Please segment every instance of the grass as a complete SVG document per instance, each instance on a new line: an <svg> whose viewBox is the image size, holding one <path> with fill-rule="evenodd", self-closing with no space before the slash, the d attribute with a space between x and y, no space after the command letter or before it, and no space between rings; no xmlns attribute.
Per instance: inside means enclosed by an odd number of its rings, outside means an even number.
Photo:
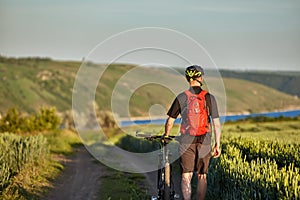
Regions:
<svg viewBox="0 0 300 200"><path fill-rule="evenodd" d="M6 188L2 191L1 196L0 194L1 199L16 199L20 200L35 199L40 199L44 195L47 188L51 187L51 181L53 181L55 177L57 177L59 173L63 168L61 164L54 162L48 158L46 158L50 160L44 160L39 162L34 165L30 165L25 168L17 175L11 180L11 184Z"/></svg>
<svg viewBox="0 0 300 200"><path fill-rule="evenodd" d="M81 141L77 134L72 131L68 130L65 130L61 131L55 132L48 134L43 135L47 138L50 148L50 152L53 154L60 154L67 155L73 153L74 146L75 147L79 145L82 145Z"/></svg>
<svg viewBox="0 0 300 200"><path fill-rule="evenodd" d="M81 62L61 62L48 59L29 58L27 59L12 59L0 57L0 69L1 73L0 86L0 111L5 112L7 108L12 107L17 105L22 111L29 112L37 110L43 105L48 105L55 106L60 113L71 109L72 101L72 91L77 72L80 66ZM110 110L111 104L111 95L116 86L121 87L115 96L120 99L128 98L130 116L148 116L149 110L154 104L158 104L167 110L171 104L175 95L170 89L157 83L162 80L172 83L179 83L183 81L182 76L171 74L155 68L137 68L133 65L114 64L109 66L100 79L96 92L95 99L101 109ZM300 106L300 100L292 96L259 84L239 79L227 78L223 78L227 97L227 112L254 112L269 111L277 109L284 109L288 106ZM121 102L119 105L115 105L120 117L126 117L128 110L124 110L124 106ZM127 73L134 69L139 69L136 75L131 78L126 78ZM162 109L157 109L154 114L166 113ZM188 88L187 82L186 85L182 84L182 90ZM104 66L92 67L96 70ZM141 79L145 81L147 84L141 83ZM215 94L216 97L221 94ZM119 80L122 80L120 84Z"/></svg>
<svg viewBox="0 0 300 200"><path fill-rule="evenodd" d="M286 143L300 143L300 129L299 120L290 121L268 122L243 122L226 124L223 128L223 133L222 137L229 137L227 136L235 137L250 138L259 139L276 140L280 140Z"/></svg>
<svg viewBox="0 0 300 200"><path fill-rule="evenodd" d="M263 141L261 140L278 141L289 144L291 143L300 144L300 128L299 121L297 118L296 120L269 122L253 122L249 121L224 124L222 131L222 140L227 140L227 138L240 138L241 140L250 138L254 141ZM160 126L151 125L147 126L128 127L122 130L128 134L134 135L135 130L140 129L146 132L153 132L154 134L161 131L160 130L164 127ZM175 173L179 176L180 171L178 161L173 163L173 169ZM178 126L175 126L172 130L172 135L176 135L178 132ZM193 191L195 192L197 181L194 176L193 181ZM210 191L208 191L207 199L214 199ZM120 196L113 196L117 199L121 199ZM213 173L212 171L208 173ZM122 193L119 195L123 195ZM108 198L108 196L104 196Z"/></svg>
<svg viewBox="0 0 300 200"><path fill-rule="evenodd" d="M231 78L223 78L226 90L227 100L227 108L229 112L239 113L243 111L247 111L251 113L256 113L266 111L271 111L275 110L282 109L287 105L293 106L299 108L300 102L299 104L299 99L293 97L282 92L254 82Z"/></svg>
<svg viewBox="0 0 300 200"><path fill-rule="evenodd" d="M237 169L236 172L229 168L229 166L216 168L212 167L210 173L212 178L213 182L223 182L219 185L208 185L209 191L207 199L216 199L217 190L222 197L227 198L226 195L233 196L239 192L245 192L246 195L250 188L241 185L237 182L247 183L247 177L251 176L251 180L253 184L259 185L261 180L255 181L255 176L260 177L271 177L273 179L263 180L271 182L275 179L277 184L283 184L283 179L285 187L275 189L265 185L257 186L257 194L262 196L258 198L266 198L266 195L279 196L275 199L295 199L289 197L296 195L299 185L295 187L299 178L293 175L298 175L299 158L300 132L299 118L294 120L269 122L256 122L250 121L225 124L222 135L221 143L223 147L223 153L220 158L212 161L211 165L218 163L224 163L224 159L231 158L225 162L229 163L232 156L232 161L231 166ZM229 145L236 145L237 152L229 150ZM225 182L236 184L239 190L235 190L235 187L229 186ZM291 179L285 179L286 175L279 178L284 173L291 174ZM239 179L237 174L244 171L244 173ZM242 157L237 157L236 153L241 152ZM225 173L220 175L219 169ZM269 171L263 171L268 167ZM218 187L223 189L218 191ZM218 175L222 178L217 179ZM246 196L251 199L254 197ZM227 186L227 192L224 190ZM240 197L244 199L245 197Z"/></svg>
<svg viewBox="0 0 300 200"><path fill-rule="evenodd" d="M44 135L47 139L50 149L50 154L46 155L42 158L37 163L24 167L17 175L13 177L8 187L7 187L1 192L0 190L0 199L19 199L23 200L32 199L41 199L45 195L47 190L52 186L51 182L57 177L64 167L59 161L55 160L55 156L59 154L65 155L69 155L73 152L73 148L81 144L81 141L77 135L73 132L66 130L61 131L47 133L44 133Z"/></svg>
<svg viewBox="0 0 300 200"><path fill-rule="evenodd" d="M73 132L65 130L60 132L44 133L48 141L51 154L43 159L35 165L28 166L22 170L19 174L12 179L11 183L1 194L1 199L41 199L46 192L48 188L52 187L51 183L63 169L63 165L53 159L53 156L58 154L67 155L71 154L74 147L81 144L79 137ZM242 122L225 124L223 128L222 138L230 137L253 138L258 140L262 139L275 140L279 139L287 143L300 143L300 128L299 121L264 122ZM102 186L99 190L99 199L148 199L149 195L145 186L146 181L144 176L140 174L127 173L107 168L107 175L101 179ZM142 126L128 127L123 130L107 130L106 133L110 139L114 144L128 134L134 135L135 131L139 129L155 133L161 132L163 126L149 125L147 126ZM87 136L91 144L99 140L99 135L95 132ZM174 163L174 172L179 173L178 163ZM178 125L172 129L172 134L176 135L178 131Z"/></svg>
<svg viewBox="0 0 300 200"><path fill-rule="evenodd" d="M149 193L148 195L145 183L145 178L143 175L137 174L127 173L118 171L108 168L108 171L109 175L103 176L101 180L101 186L99 192L99 199L109 199L113 200L116 199L123 200L136 199L143 200L150 199Z"/></svg>
<svg viewBox="0 0 300 200"><path fill-rule="evenodd" d="M101 185L99 189L98 195L98 199L109 199L113 200L116 199L121 200L121 199L125 200L130 199L150 199L150 195L148 194L147 187L147 183L143 174L129 173L120 171L104 166L105 168L104 173L105 175L101 177ZM129 128L124 132L118 129L112 130L105 130L106 139L102 138L99 132L95 131L87 131L83 133L83 139L90 148L94 148L92 146L102 141L106 145L114 145L117 143L129 134L134 135L135 128L131 127L127 127Z"/></svg>

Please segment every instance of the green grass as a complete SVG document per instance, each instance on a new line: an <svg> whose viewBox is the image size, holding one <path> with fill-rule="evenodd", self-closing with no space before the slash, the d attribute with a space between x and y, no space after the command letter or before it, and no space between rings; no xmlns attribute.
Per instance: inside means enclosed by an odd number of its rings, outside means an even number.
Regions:
<svg viewBox="0 0 300 200"><path fill-rule="evenodd" d="M150 195L148 193L147 195L147 190L145 184L145 178L143 175L137 174L127 173L113 170L108 168L108 171L109 175L105 176L102 177L101 182L101 186L99 192L99 199L116 200L133 200L137 199L142 200L150 199Z"/></svg>
<svg viewBox="0 0 300 200"><path fill-rule="evenodd" d="M236 137L249 138L260 139L275 140L279 140L285 143L293 143L300 144L300 129L299 120L294 121L290 121L268 122L243 122L230 124L226 124L223 128L223 137Z"/></svg>
<svg viewBox="0 0 300 200"><path fill-rule="evenodd" d="M50 148L50 152L53 154L62 154L67 155L73 153L74 147L79 146L77 145L82 145L81 139L78 137L77 133L75 133L69 130L62 130L64 131L55 132L48 134L43 135L47 138Z"/></svg>
<svg viewBox="0 0 300 200"><path fill-rule="evenodd" d="M238 79L230 78L224 78L224 84L226 89L227 101L227 106L228 112L233 112L237 113L245 111L252 113L256 113L264 111L271 111L283 109L285 106L298 107L300 106L299 99L293 97L280 91L271 88L260 84L248 81Z"/></svg>
<svg viewBox="0 0 300 200"><path fill-rule="evenodd" d="M240 197L245 199L245 195L252 200L254 193L264 199L269 194L273 199L276 195L276 199L293 199L297 194L296 190L299 190L299 185L297 186L299 165L300 130L299 119L291 120L286 120L271 122L255 122L251 121L230 123L226 124L223 128L221 142L223 150L220 158L211 160L209 176L210 175L207 199L217 199L221 196L225 198L234 199L238 193ZM239 185L239 190L234 190L234 184ZM264 179L266 185L262 185ZM266 179L260 177L265 177Z"/></svg>
<svg viewBox="0 0 300 200"><path fill-rule="evenodd" d="M63 170L64 166L58 161L55 158L58 154L67 155L71 154L73 152L73 148L81 144L81 141L77 135L73 132L66 130L61 131L42 134L47 138L48 144L50 148L50 154L46 155L42 158L36 164L27 165L15 176L10 180L10 184L2 191L0 191L0 199L19 199L23 200L34 199L42 199L45 194L50 187L52 187L51 183L59 174Z"/></svg>
<svg viewBox="0 0 300 200"><path fill-rule="evenodd" d="M243 162L252 162L250 167L255 167L256 165L252 163L256 161L256 156L264 155L269 157L269 159L279 159L277 161L278 169L283 170L282 165L288 165L291 159L290 156L298 156L294 153L282 152L285 155L278 155L276 150L269 149L271 150L265 155L264 151L255 155L250 156L244 153L249 151L252 153L256 152L258 144L263 145L272 143L277 149L278 145L287 145L291 144L298 148L300 144L300 127L298 119L293 120L289 119L285 122L284 118L282 121L268 122L254 122L250 121L242 122L233 122L223 125L222 134L221 145L230 144L230 141L236 141L246 142L248 145L243 147L244 154L249 157ZM148 126L127 127L124 131L128 134L134 135L135 130L139 129L148 132L157 133L161 131L163 126L150 125ZM207 195L207 199L216 199L220 191L215 192L215 188L219 188L219 185L214 185L210 182L209 189ZM271 162L263 163L264 161L260 161L257 165L265 167L271 165L274 174L270 174L270 176L278 176L279 171L276 171L277 168ZM226 180L239 181L245 185L249 184L246 181L241 179L237 180L228 173ZM222 157L235 157L229 153L228 147L224 147ZM126 150L132 146L136 146L135 140L127 140L133 143L125 144ZM179 166L178 162L174 162L174 171L179 176ZM172 134L176 135L178 131L178 126L175 126L172 130ZM193 179L193 192L195 192L196 186L196 179ZM211 168L209 174L211 176L217 173ZM259 187L259 182L254 182L252 187ZM124 194L116 192L119 196L115 196L118 200ZM264 190L258 188L260 194L265 195ZM239 166L247 167L247 164L241 164L242 161L239 161ZM230 192L226 190L226 195L230 197ZM231 190L232 194L235 194L234 187ZM217 160L211 159L215 160L210 164L214 165ZM276 195L270 191L268 191L269 194ZM245 171L253 169L248 167ZM289 185L290 196L291 194L291 188ZM296 159L296 167L299 159ZM121 142L122 137L117 140ZM283 173L290 173L289 170ZM267 176L266 174L262 174L262 176ZM123 134L124 138L127 135ZM288 158L288 161L283 159ZM255 170L259 170L256 167ZM108 198L110 196L104 196ZM281 184L283 184L281 179ZM222 168L223 170L227 170Z"/></svg>
<svg viewBox="0 0 300 200"><path fill-rule="evenodd" d="M0 57L0 69L1 73L0 86L0 112L5 112L8 108L17 106L23 111L30 112L38 110L42 105L49 106L55 106L60 113L71 109L72 103L72 91L76 75L81 63L79 62L63 62L46 59L31 58L23 59L12 59ZM133 116L145 116L149 114L149 110L153 104L159 104L166 110L169 108L175 95L168 88L155 84L156 80L163 80L166 82L174 83L182 81L182 77L175 74L169 73L153 68L141 68L137 74L131 78L123 79L122 84L118 84L121 89L117 93L118 98L123 99L130 95L128 100L130 105L129 113ZM300 106L300 100L294 97L257 83L230 78L223 78L227 97L227 112L253 112L270 111ZM133 69L138 69L133 65L114 64L109 66L99 81L99 84L96 91L95 99L101 109L110 110L111 104L111 95L116 86L118 81L128 72ZM126 116L128 110L124 110L123 104L115 105L121 117ZM141 79L147 81L152 84L138 84ZM133 92L130 87L136 85L140 86ZM95 70L104 66L99 65L90 67ZM187 88L188 84L182 86L182 90ZM158 114L165 113L162 109ZM213 94L218 97L221 94ZM204 78L209 79L209 77Z"/></svg>

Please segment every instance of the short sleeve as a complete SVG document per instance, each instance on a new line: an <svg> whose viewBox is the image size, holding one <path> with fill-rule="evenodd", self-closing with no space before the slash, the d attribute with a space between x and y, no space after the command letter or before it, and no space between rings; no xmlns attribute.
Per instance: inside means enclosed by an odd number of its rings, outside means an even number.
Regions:
<svg viewBox="0 0 300 200"><path fill-rule="evenodd" d="M183 114L181 113L183 106L184 108L184 103L185 103L187 98L186 97L185 93L182 93L178 95L174 100L168 112L167 113L168 116L173 118L177 118L179 114Z"/></svg>
<svg viewBox="0 0 300 200"><path fill-rule="evenodd" d="M208 93L205 97L207 104L209 109L210 115L212 118L219 118L218 107L217 108L217 103L215 98L212 94Z"/></svg>

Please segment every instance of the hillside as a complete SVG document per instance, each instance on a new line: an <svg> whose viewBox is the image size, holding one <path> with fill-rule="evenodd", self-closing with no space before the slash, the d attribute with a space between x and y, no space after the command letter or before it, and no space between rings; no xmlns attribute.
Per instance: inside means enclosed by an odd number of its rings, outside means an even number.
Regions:
<svg viewBox="0 0 300 200"><path fill-rule="evenodd" d="M219 70L220 73L223 78L233 78L246 80L262 84L291 95L300 97L300 87L298 87L300 84L300 71L253 71L249 70L244 71L232 70L226 70L223 69ZM184 73L184 68L177 68L177 69L180 73ZM214 74L213 71L209 71L210 74Z"/></svg>
<svg viewBox="0 0 300 200"><path fill-rule="evenodd" d="M250 113L254 113L268 111L277 111L281 110L288 109L300 108L300 102L299 98L292 96L269 87L264 85L244 80L231 78L223 78L224 83L226 90L227 100L227 104L228 112L239 113L246 112Z"/></svg>
<svg viewBox="0 0 300 200"><path fill-rule="evenodd" d="M256 71L239 71L221 70L220 73L221 73L223 77L232 78L242 79L262 84L271 87L275 89L291 95L300 97L300 72L287 72L281 71L283 72L276 71L278 72Z"/></svg>
<svg viewBox="0 0 300 200"><path fill-rule="evenodd" d="M74 81L81 62L60 62L49 59L37 58L31 58L17 59L0 57L0 71L1 75L0 86L0 111L5 112L8 108L17 107L21 110L28 112L39 109L42 105L57 107L58 111L63 112L72 108L72 94ZM238 79L224 78L224 83L226 88L227 100L227 112L254 112L280 110L300 107L300 100L290 95L275 90L257 83ZM121 90L117 91L116 96L122 100L130 93L129 108L131 116L141 116L150 111L161 115L161 111L168 108L172 102L174 95L168 88L154 83L139 87L132 91L131 86L138 83L140 77L133 78L125 80L121 86ZM135 69L135 65L111 65L105 72L99 81L95 100L99 104L101 109L106 109L110 110L112 95L118 80L122 78L124 74L130 70ZM154 68L143 68L141 72L148 75L143 78L149 81L156 79L172 82L179 81L183 77L173 74L168 74ZM116 109L121 115L125 115L124 104L115 104ZM160 104L164 109L159 106L152 110L154 104ZM104 66L97 65L99 68ZM182 89L186 88L183 84Z"/></svg>
<svg viewBox="0 0 300 200"><path fill-rule="evenodd" d="M77 70L81 63L69 62L58 62L47 59L34 58L18 59L10 59L1 57L0 64L0 71L1 75L0 86L0 109L2 112L11 107L17 107L24 111L30 112L38 109L41 105L56 106L58 110L63 111L71 108L71 95L73 83Z"/></svg>

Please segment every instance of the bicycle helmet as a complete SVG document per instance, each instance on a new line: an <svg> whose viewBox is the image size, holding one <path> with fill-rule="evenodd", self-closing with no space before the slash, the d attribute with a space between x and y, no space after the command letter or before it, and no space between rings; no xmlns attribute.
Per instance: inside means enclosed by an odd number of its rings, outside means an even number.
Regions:
<svg viewBox="0 0 300 200"><path fill-rule="evenodd" d="M197 65L193 65L188 67L187 67L185 71L185 75L188 82L189 82L197 78L202 76L203 74L204 76L204 71L202 67Z"/></svg>

